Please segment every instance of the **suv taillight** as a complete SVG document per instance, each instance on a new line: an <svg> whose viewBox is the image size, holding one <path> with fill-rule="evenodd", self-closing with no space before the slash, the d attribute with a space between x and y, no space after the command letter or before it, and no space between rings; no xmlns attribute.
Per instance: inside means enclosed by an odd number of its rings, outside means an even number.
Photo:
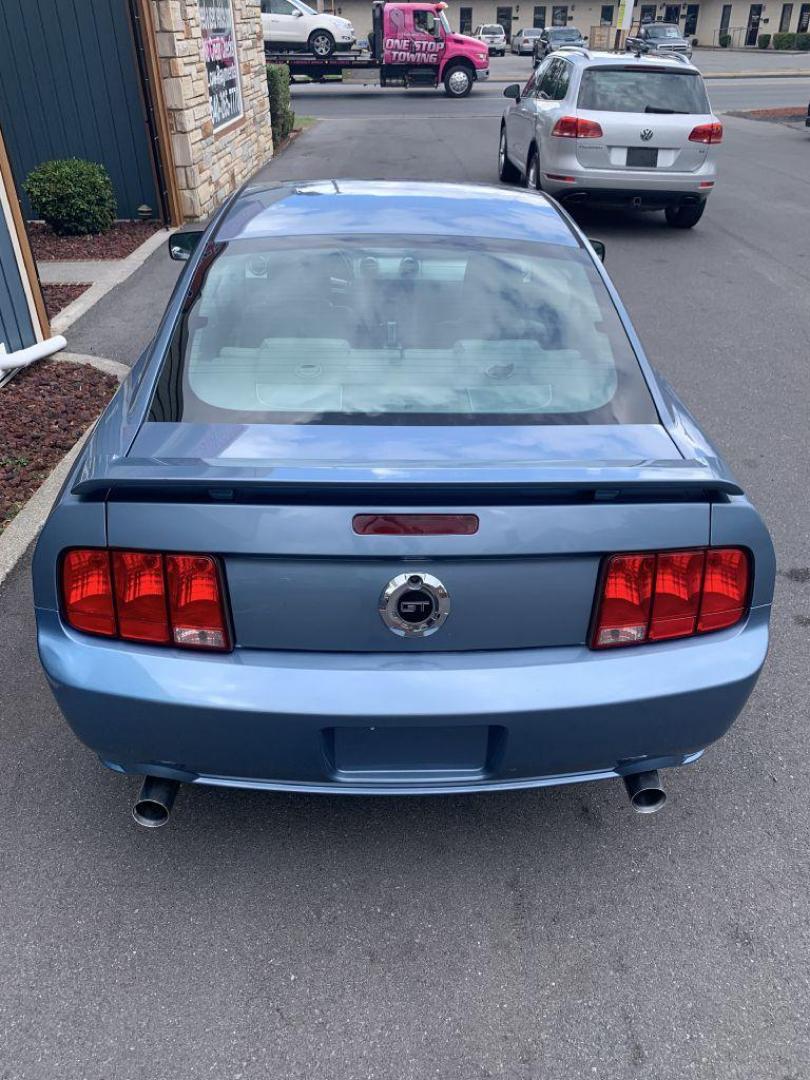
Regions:
<svg viewBox="0 0 810 1080"><path fill-rule="evenodd" d="M689 136L689 141L692 141L705 144L718 144L722 142L723 136L723 125L719 122L703 124L694 127Z"/></svg>
<svg viewBox="0 0 810 1080"><path fill-rule="evenodd" d="M730 627L740 622L747 612L751 573L749 555L740 548L710 548L693 550L615 555L606 560L590 644L595 649L623 646L680 638Z"/></svg>
<svg viewBox="0 0 810 1080"><path fill-rule="evenodd" d="M600 138L603 134L602 128L597 122L579 117L563 116L557 120L551 132L552 136L568 138Z"/></svg>
<svg viewBox="0 0 810 1080"><path fill-rule="evenodd" d="M82 632L134 642L229 652L231 643L225 611L224 591L217 561L209 555L125 551L91 548L70 550L64 554L61 566L61 588L63 615L68 625Z"/></svg>

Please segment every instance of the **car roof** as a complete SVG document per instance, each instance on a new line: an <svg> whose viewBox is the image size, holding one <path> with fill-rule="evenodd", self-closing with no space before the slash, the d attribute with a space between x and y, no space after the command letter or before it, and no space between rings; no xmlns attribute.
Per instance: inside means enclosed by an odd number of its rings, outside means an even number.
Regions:
<svg viewBox="0 0 810 1080"><path fill-rule="evenodd" d="M218 241L295 236L337 235L371 235L450 236L540 242L577 248L581 241L555 205L542 194L485 185L427 182L338 179L294 182L248 183L230 204L215 233Z"/></svg>
<svg viewBox="0 0 810 1080"><path fill-rule="evenodd" d="M554 55L563 55L573 62L586 67L599 66L624 67L637 65L649 69L653 68L698 71L694 64L681 54L667 56L628 52L619 54L605 51L593 51L580 46L557 50Z"/></svg>

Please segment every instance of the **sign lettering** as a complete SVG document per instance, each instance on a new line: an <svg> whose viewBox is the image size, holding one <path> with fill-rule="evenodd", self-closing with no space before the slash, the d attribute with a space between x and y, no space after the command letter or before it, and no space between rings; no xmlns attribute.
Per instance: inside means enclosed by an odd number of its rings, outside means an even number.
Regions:
<svg viewBox="0 0 810 1080"><path fill-rule="evenodd" d="M231 0L198 0L202 39L202 49L206 70L208 90L213 122L215 131L231 123L243 115L243 107Z"/></svg>

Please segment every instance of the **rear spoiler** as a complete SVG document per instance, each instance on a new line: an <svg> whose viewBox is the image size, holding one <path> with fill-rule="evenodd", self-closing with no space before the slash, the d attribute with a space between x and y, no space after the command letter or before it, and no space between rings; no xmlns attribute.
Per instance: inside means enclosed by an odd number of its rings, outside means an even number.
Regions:
<svg viewBox="0 0 810 1080"><path fill-rule="evenodd" d="M272 494L279 497L307 494L336 495L349 489L377 497L419 492L427 493L450 492L501 495L521 493L526 496L543 492L597 493L608 499L625 494L653 496L680 493L697 498L717 494L740 495L743 489L729 476L720 476L702 461L574 462L520 462L485 465L476 462L466 466L410 463L376 467L370 465L284 462L274 465L244 461L210 463L197 459L105 459L90 456L75 477L70 491L81 496L154 493L159 497L197 497L207 494L227 498L238 492L243 495Z"/></svg>

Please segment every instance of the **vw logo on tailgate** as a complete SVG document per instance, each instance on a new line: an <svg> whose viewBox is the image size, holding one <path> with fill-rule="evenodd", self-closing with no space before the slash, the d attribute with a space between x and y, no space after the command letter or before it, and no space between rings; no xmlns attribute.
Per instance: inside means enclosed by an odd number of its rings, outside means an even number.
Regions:
<svg viewBox="0 0 810 1080"><path fill-rule="evenodd" d="M640 132L640 137L642 141L648 141L652 139L654 133L652 129L646 128Z"/></svg>
<svg viewBox="0 0 810 1080"><path fill-rule="evenodd" d="M383 591L379 604L379 612L386 625L396 635L406 637L417 637L428 636L440 628L450 613L449 594L441 581L429 574L420 572L399 575L391 580Z"/></svg>

